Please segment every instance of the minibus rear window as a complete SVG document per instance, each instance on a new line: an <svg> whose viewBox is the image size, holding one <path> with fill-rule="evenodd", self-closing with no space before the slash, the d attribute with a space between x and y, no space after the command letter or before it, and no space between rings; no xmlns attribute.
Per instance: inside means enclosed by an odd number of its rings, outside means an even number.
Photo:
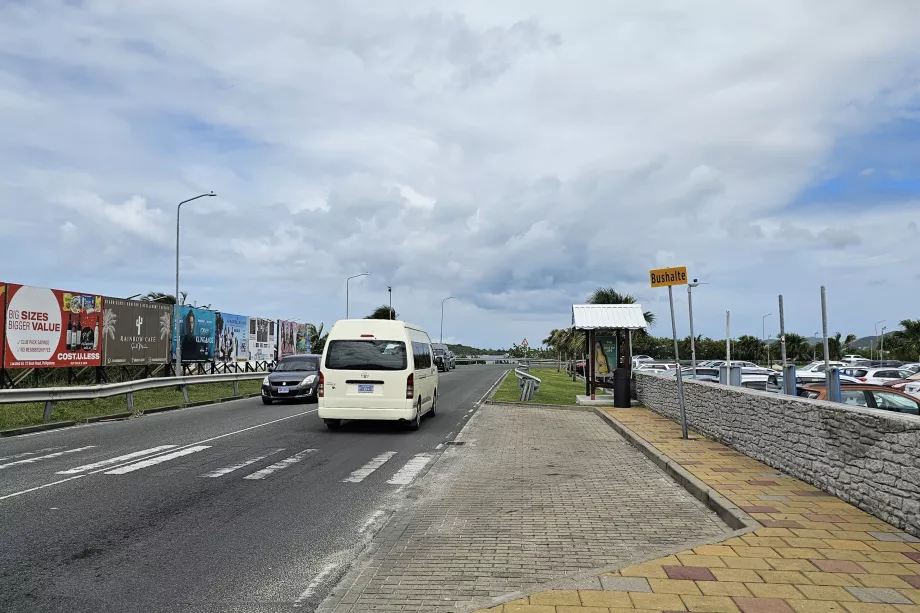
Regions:
<svg viewBox="0 0 920 613"><path fill-rule="evenodd" d="M405 343L400 341L362 339L360 340L334 340L330 342L325 361L326 369L343 370L358 370L399 371L407 369L407 357Z"/></svg>

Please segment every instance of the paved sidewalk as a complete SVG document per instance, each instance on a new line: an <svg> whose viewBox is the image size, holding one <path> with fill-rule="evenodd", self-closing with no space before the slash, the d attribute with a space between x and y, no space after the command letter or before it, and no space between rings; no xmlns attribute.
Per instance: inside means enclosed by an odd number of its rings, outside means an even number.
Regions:
<svg viewBox="0 0 920 613"><path fill-rule="evenodd" d="M679 425L646 409L606 409L607 413L763 524L763 528L744 535L600 575L603 590L557 590L540 592L486 611L506 613L620 613L691 611L735 613L920 613L920 540L838 499L723 446L696 435L696 440L681 441Z"/></svg>
<svg viewBox="0 0 920 613"><path fill-rule="evenodd" d="M668 477L593 412L485 404L456 439L462 444L448 447L431 471L406 492L411 502L397 512L375 538L368 553L319 610L324 612L413 611L429 613L470 610L491 604L496 598L570 575L614 567L676 551L695 543L721 539L732 532L722 521Z"/></svg>

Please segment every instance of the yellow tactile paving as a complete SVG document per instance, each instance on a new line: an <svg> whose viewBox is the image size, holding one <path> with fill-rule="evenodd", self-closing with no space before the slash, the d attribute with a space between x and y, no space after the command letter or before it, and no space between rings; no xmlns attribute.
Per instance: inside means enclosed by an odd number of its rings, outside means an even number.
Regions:
<svg viewBox="0 0 920 613"><path fill-rule="evenodd" d="M888 524L811 486L699 435L687 441L681 439L678 425L643 408L607 410L608 414L764 525L754 532L605 574L608 580L631 581L630 590L549 590L482 611L501 613L657 613L675 611L729 613L920 613L920 543Z"/></svg>

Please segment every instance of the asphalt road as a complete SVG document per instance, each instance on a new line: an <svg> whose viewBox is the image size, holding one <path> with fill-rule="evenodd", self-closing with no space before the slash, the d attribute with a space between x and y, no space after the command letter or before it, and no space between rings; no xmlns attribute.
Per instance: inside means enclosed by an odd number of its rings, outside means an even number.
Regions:
<svg viewBox="0 0 920 613"><path fill-rule="evenodd" d="M315 413L316 404L263 405L258 398L0 440L0 612L247 612L312 611L344 573L366 543L404 501L406 487L434 464L445 444L456 436L482 397L508 367L472 366L441 374L438 413L414 433L392 422L347 422L339 432L329 432Z"/></svg>

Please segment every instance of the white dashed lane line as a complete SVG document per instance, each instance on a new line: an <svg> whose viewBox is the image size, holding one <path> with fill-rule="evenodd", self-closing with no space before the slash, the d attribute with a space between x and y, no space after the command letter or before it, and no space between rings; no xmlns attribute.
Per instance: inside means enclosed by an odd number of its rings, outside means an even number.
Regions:
<svg viewBox="0 0 920 613"><path fill-rule="evenodd" d="M50 454L18 460L4 464L0 464L0 469L6 469L14 466L28 464L48 459L56 458L68 454L75 453L89 449L94 448L94 445L90 445L82 447L56 452Z"/></svg>
<svg viewBox="0 0 920 613"><path fill-rule="evenodd" d="M253 480L257 480L264 479L276 472L284 469L303 460L308 454L316 451L316 449L306 449L294 455L244 477L244 479Z"/></svg>
<svg viewBox="0 0 920 613"><path fill-rule="evenodd" d="M207 445L198 445L179 450L174 452L123 466L103 473L107 475L118 475L133 472L166 462L180 457L205 450L211 447Z"/></svg>

